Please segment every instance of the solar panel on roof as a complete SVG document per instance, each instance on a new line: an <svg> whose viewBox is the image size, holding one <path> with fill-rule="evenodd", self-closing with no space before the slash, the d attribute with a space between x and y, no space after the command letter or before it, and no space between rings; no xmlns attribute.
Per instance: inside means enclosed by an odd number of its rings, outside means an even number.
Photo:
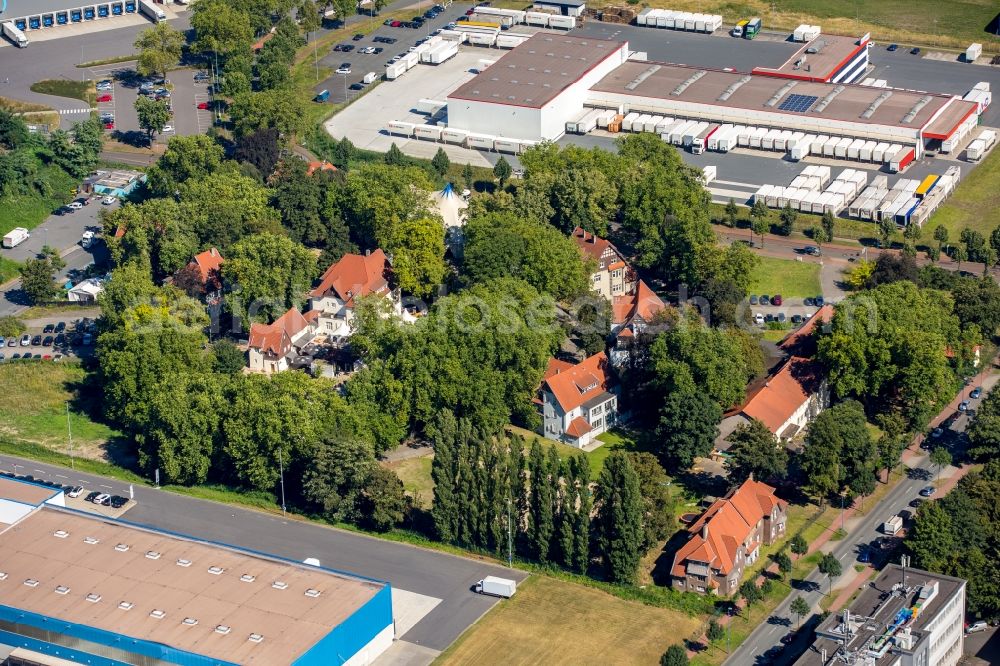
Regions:
<svg viewBox="0 0 1000 666"><path fill-rule="evenodd" d="M778 107L779 110L801 113L807 112L818 99L818 96L797 94L790 94L786 99L782 101Z"/></svg>

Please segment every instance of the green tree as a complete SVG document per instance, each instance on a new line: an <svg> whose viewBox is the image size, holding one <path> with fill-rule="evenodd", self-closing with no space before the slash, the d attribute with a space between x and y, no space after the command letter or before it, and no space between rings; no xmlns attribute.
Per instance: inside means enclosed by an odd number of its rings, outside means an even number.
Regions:
<svg viewBox="0 0 1000 666"><path fill-rule="evenodd" d="M753 419L747 424L741 424L728 438L731 445L728 451L727 467L729 468L731 482L740 483L751 476L760 481L784 478L787 471L788 454L785 448L781 446L767 427L757 419Z"/></svg>
<svg viewBox="0 0 1000 666"><path fill-rule="evenodd" d="M588 291L588 265L583 259L575 242L550 225L517 217L511 213L492 213L483 216L471 218L466 225L463 264L464 271L471 281L478 282L509 276L523 279L533 286L562 300Z"/></svg>
<svg viewBox="0 0 1000 666"><path fill-rule="evenodd" d="M59 251L49 245L43 245L43 246L38 256L39 259L47 260L56 272L60 271L66 267L66 263L60 255Z"/></svg>
<svg viewBox="0 0 1000 666"><path fill-rule="evenodd" d="M727 226L731 228L735 227L738 217L738 208L733 198L731 196L726 206L724 212L724 218Z"/></svg>
<svg viewBox="0 0 1000 666"><path fill-rule="evenodd" d="M715 642L720 640L725 637L725 630L714 618L710 620L706 635L706 636L710 642Z"/></svg>
<svg viewBox="0 0 1000 666"><path fill-rule="evenodd" d="M297 245L286 237L269 234L258 234L244 238L232 247L222 269L223 278L239 292L239 303L233 305L234 312L246 321L274 320L288 309L302 302L316 273L316 261L314 255L301 245Z"/></svg>
<svg viewBox="0 0 1000 666"><path fill-rule="evenodd" d="M304 131L306 114L301 96L290 94L284 89L271 89L253 93L248 92L235 95L229 106L229 111L235 137L239 139L255 132L265 129L275 129L287 138Z"/></svg>
<svg viewBox="0 0 1000 666"><path fill-rule="evenodd" d="M389 246L395 235L394 226L404 220L431 216L429 194L434 188L425 170L414 166L401 167L375 163L370 163L351 170L348 175L343 195L342 208L345 220L351 230L354 240L362 247Z"/></svg>
<svg viewBox="0 0 1000 666"><path fill-rule="evenodd" d="M213 367L215 371L222 374L233 375L241 373L246 366L246 360L245 353L235 344L231 341L226 339L220 339L213 344L212 348L214 355L214 360Z"/></svg>
<svg viewBox="0 0 1000 666"><path fill-rule="evenodd" d="M805 555L808 551L808 544L801 534L796 534L791 538L789 546L792 553L798 556Z"/></svg>
<svg viewBox="0 0 1000 666"><path fill-rule="evenodd" d="M940 478L940 474L942 469L952 464L953 460L952 455L948 449L940 445L932 450L929 457L931 463L936 467L938 480Z"/></svg>
<svg viewBox="0 0 1000 666"><path fill-rule="evenodd" d="M148 136L151 140L154 134L162 132L164 128L170 120L171 115L169 110L165 101L157 101L140 95L135 102L135 107L138 117L138 121L140 128L147 132Z"/></svg>
<svg viewBox="0 0 1000 666"><path fill-rule="evenodd" d="M948 241L949 236L948 229L941 224L934 228L933 237L938 243L939 250L944 249Z"/></svg>
<svg viewBox="0 0 1000 666"><path fill-rule="evenodd" d="M750 210L751 222L750 226L752 233L761 237L762 248L763 246L763 236L770 230L770 225L768 221L769 213L768 209L763 199L757 198Z"/></svg>
<svg viewBox="0 0 1000 666"><path fill-rule="evenodd" d="M147 173L147 184L153 193L164 197L173 195L180 185L192 179L201 179L217 171L221 165L225 154L222 146L208 136L199 134L192 136L175 136L170 138L166 150Z"/></svg>
<svg viewBox="0 0 1000 666"><path fill-rule="evenodd" d="M748 617L752 615L752 606L763 599L763 595L761 590L757 585L755 580L751 579L747 579L739 586L738 595L744 599L746 608L748 613Z"/></svg>
<svg viewBox="0 0 1000 666"><path fill-rule="evenodd" d="M794 224L798 217L798 212L791 207L790 203L786 203L785 207L780 211L780 224L778 227L779 234L785 236L789 236L794 228Z"/></svg>
<svg viewBox="0 0 1000 666"><path fill-rule="evenodd" d="M830 242L834 239L835 223L835 217L831 210L825 210L821 219L821 224L825 234L826 242Z"/></svg>
<svg viewBox="0 0 1000 666"><path fill-rule="evenodd" d="M472 190L474 185L474 176L471 164L467 162L462 171L462 179L464 184L467 189Z"/></svg>
<svg viewBox="0 0 1000 666"><path fill-rule="evenodd" d="M311 452L312 459L302 474L302 492L305 500L327 518L335 521L356 522L359 517L367 519L364 511L359 508L360 497L374 469L379 466L375 460L371 444L347 431L324 433Z"/></svg>
<svg viewBox="0 0 1000 666"><path fill-rule="evenodd" d="M296 18L303 33L308 34L318 30L321 26L321 19L319 10L316 4L313 0L303 0L296 10Z"/></svg>
<svg viewBox="0 0 1000 666"><path fill-rule="evenodd" d="M442 148L439 148L431 160L431 165L435 172L437 172L439 176L443 177L447 172L450 167L450 160Z"/></svg>
<svg viewBox="0 0 1000 666"><path fill-rule="evenodd" d="M821 248L823 244L830 240L824 227L817 225L810 227L809 233L814 242Z"/></svg>
<svg viewBox="0 0 1000 666"><path fill-rule="evenodd" d="M408 159L403 154L395 143L393 143L385 155L384 160L385 164L392 166L404 166L408 164Z"/></svg>
<svg viewBox="0 0 1000 666"><path fill-rule="evenodd" d="M494 176L498 179L500 189L504 188L507 181L512 174L512 169L510 165L502 155L498 160L493 169Z"/></svg>
<svg viewBox="0 0 1000 666"><path fill-rule="evenodd" d="M656 457L647 452L629 452L629 459L639 478L640 484L640 491L644 506L643 516L644 538L642 549L644 553L669 537L675 525L674 516L675 502L670 492L670 480Z"/></svg>
<svg viewBox="0 0 1000 666"><path fill-rule="evenodd" d="M832 590L832 579L842 574L842 566L839 560L831 553L825 553L818 564L818 568L821 573L827 576L828 580L828 597Z"/></svg>
<svg viewBox="0 0 1000 666"><path fill-rule="evenodd" d="M160 74L165 78L169 70L178 64L185 41L184 34L165 21L158 23L154 26L143 31L134 42L134 46L139 52L136 68L139 73L145 76Z"/></svg>
<svg viewBox="0 0 1000 666"><path fill-rule="evenodd" d="M683 646L676 644L672 644L660 658L660 666L688 666L689 662L686 651Z"/></svg>
<svg viewBox="0 0 1000 666"><path fill-rule="evenodd" d="M362 487L357 501L356 512L359 523L378 532L386 532L400 524L403 520L406 503L403 483L394 471L377 464L369 467L368 475Z"/></svg>
<svg viewBox="0 0 1000 666"><path fill-rule="evenodd" d="M358 7L356 0L332 0L332 4L338 18L340 18L342 22L347 20L347 18L357 13Z"/></svg>
<svg viewBox="0 0 1000 666"><path fill-rule="evenodd" d="M532 442L528 460L529 486L530 497L528 501L529 511L529 537L531 544L531 551L537 560L545 564L549 559L549 551L554 529L554 485L549 477L559 472L549 468L549 462L544 453L537 437Z"/></svg>
<svg viewBox="0 0 1000 666"><path fill-rule="evenodd" d="M193 6L193 14L191 18L191 26L195 32L194 50L200 52L214 52L224 57L248 48L252 41L254 33L249 14L234 7L226 0L202 0Z"/></svg>
<svg viewBox="0 0 1000 666"><path fill-rule="evenodd" d="M446 271L445 258L444 226L440 219L428 218L417 218L402 221L395 226L392 239L386 250L393 255L393 271L401 289L422 298L430 297L439 285L443 283Z"/></svg>
<svg viewBox="0 0 1000 666"><path fill-rule="evenodd" d="M0 145L9 150L13 150L28 142L30 135L26 124L22 118L5 109L0 109Z"/></svg>
<svg viewBox="0 0 1000 666"><path fill-rule="evenodd" d="M930 571L944 571L949 558L956 548L951 516L944 510L941 501L923 502L918 508L913 526L907 535L906 546L914 555L917 566Z"/></svg>
<svg viewBox="0 0 1000 666"><path fill-rule="evenodd" d="M6 338L13 337L19 337L26 331L26 327L23 321L16 317L11 315L0 316L0 335Z"/></svg>
<svg viewBox="0 0 1000 666"><path fill-rule="evenodd" d="M643 522L643 503L639 478L626 453L614 450L606 460L597 484L595 502L597 513L595 529L598 549L603 559L608 579L614 582L630 584L635 582L642 553L644 535Z"/></svg>
<svg viewBox="0 0 1000 666"><path fill-rule="evenodd" d="M893 234L896 232L897 228L895 222L891 217L887 217L879 222L878 229L879 247L884 249L891 247L891 242Z"/></svg>
<svg viewBox="0 0 1000 666"><path fill-rule="evenodd" d="M793 564L788 554L783 551L781 551L772 556L779 570L784 577L791 572L793 568Z"/></svg>
<svg viewBox="0 0 1000 666"><path fill-rule="evenodd" d="M801 619L810 612L810 607L803 597L797 595L790 605L790 611L797 616L797 627L801 628Z"/></svg>
<svg viewBox="0 0 1000 666"><path fill-rule="evenodd" d="M715 439L718 435L718 427L723 413L717 404L701 391L687 392L674 391L667 394L662 407L656 433L659 444L658 454L671 468L686 469L690 467L696 457L705 457L711 452Z"/></svg>
<svg viewBox="0 0 1000 666"><path fill-rule="evenodd" d="M21 278L21 288L31 304L38 304L53 300L59 293L59 289L55 282L55 269L49 258L40 259L28 258L19 269Z"/></svg>
<svg viewBox="0 0 1000 666"><path fill-rule="evenodd" d="M257 179L238 173L234 163L226 161L218 170L204 177L189 179L180 187L181 214L195 235L200 246L216 246L228 258L228 249L239 240L255 234L264 233L276 234L281 232L279 212L269 205L270 192Z"/></svg>

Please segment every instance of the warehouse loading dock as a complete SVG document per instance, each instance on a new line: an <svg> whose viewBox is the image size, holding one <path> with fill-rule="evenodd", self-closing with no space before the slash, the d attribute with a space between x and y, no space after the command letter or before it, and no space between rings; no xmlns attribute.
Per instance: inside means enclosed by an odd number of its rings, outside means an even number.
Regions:
<svg viewBox="0 0 1000 666"><path fill-rule="evenodd" d="M81 25L131 17L135 20L140 16L140 0L117 0L101 2L88 2L82 3L78 0L8 0L7 9L2 18L5 22L10 21L20 30L30 34L30 32L65 26ZM157 8L167 5L157 4Z"/></svg>

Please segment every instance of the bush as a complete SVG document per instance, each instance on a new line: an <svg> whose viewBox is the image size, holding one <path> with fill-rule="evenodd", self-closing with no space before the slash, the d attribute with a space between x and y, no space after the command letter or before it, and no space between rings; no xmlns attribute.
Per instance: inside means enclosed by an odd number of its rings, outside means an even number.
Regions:
<svg viewBox="0 0 1000 666"><path fill-rule="evenodd" d="M25 333L26 327L22 321L12 316L4 316L0 318L0 336L7 337L17 337Z"/></svg>

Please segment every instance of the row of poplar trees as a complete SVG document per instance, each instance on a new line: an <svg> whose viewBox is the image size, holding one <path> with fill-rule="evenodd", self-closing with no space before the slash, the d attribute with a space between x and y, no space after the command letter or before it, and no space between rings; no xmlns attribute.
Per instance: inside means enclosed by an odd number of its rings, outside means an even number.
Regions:
<svg viewBox="0 0 1000 666"><path fill-rule="evenodd" d="M458 419L449 411L441 412L432 431L435 454L432 469L435 491L432 517L438 538L444 542L506 555L509 547L521 557L587 574L593 558L603 561L608 579L620 582L633 582L643 547L643 506L637 475L624 454L612 454L592 494L589 463L582 453L561 460L552 445L545 450L536 438L525 457L525 439L516 434L505 436L483 432L466 419Z"/></svg>

